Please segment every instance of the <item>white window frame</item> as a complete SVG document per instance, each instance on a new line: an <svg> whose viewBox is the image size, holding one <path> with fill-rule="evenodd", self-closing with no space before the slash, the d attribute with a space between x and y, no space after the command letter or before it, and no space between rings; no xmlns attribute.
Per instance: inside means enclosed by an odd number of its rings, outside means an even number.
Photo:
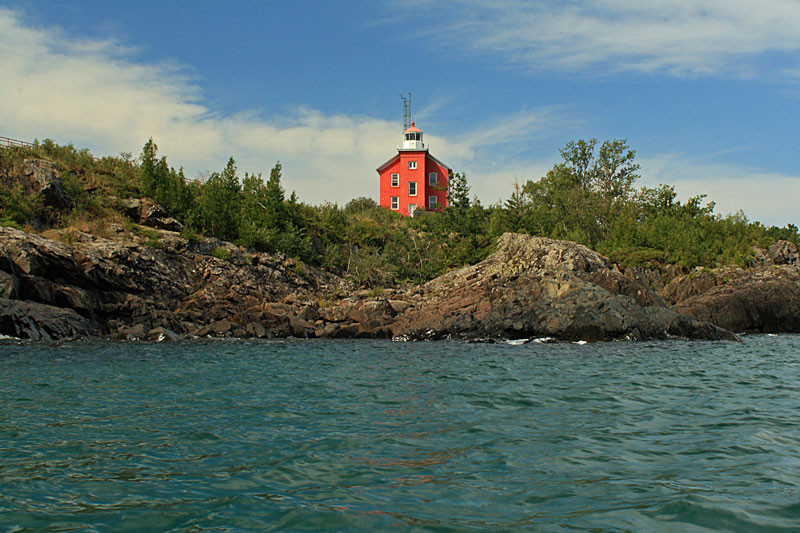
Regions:
<svg viewBox="0 0 800 533"><path fill-rule="evenodd" d="M416 181L412 181L408 182L408 195L411 196L417 196L417 192L418 190ZM413 188L413 193L412 190L412 186Z"/></svg>
<svg viewBox="0 0 800 533"><path fill-rule="evenodd" d="M428 197L428 203L429 209L433 210L438 208L438 200L437 196L433 195L432 195Z"/></svg>
<svg viewBox="0 0 800 533"><path fill-rule="evenodd" d="M409 203L408 208L409 215L413 217L414 213L417 208L417 204L410 204Z"/></svg>
<svg viewBox="0 0 800 533"><path fill-rule="evenodd" d="M408 167L410 170L417 169L417 161L409 161L408 163Z"/></svg>
<svg viewBox="0 0 800 533"><path fill-rule="evenodd" d="M392 210L399 210L399 196L394 196L390 197L390 206Z"/></svg>
<svg viewBox="0 0 800 533"><path fill-rule="evenodd" d="M390 186L393 187L398 187L399 185L399 173L392 173L391 175L391 179Z"/></svg>
<svg viewBox="0 0 800 533"><path fill-rule="evenodd" d="M438 186L438 174L435 172L430 172L428 176L428 185L432 187L434 187Z"/></svg>

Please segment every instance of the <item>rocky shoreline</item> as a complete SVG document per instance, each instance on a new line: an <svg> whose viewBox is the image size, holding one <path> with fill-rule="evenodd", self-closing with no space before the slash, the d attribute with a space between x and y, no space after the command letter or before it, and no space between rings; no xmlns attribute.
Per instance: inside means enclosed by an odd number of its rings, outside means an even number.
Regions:
<svg viewBox="0 0 800 533"><path fill-rule="evenodd" d="M125 239L123 227L109 229L113 238L102 238L70 229L45 236L0 227L0 334L23 339L107 338L121 340L171 340L200 337L281 338L380 338L406 340L454 338L480 340L550 337L562 340L638 340L677 337L693 339L736 340L735 332L800 332L800 272L796 248L787 242L759 256L762 265L748 270L736 269L654 272L638 269L622 272L604 257L579 244L514 234L502 235L496 252L478 264L456 270L415 288L361 291L344 279L276 254L244 253L232 244L212 239L189 242L170 230L159 230L156 246Z"/></svg>

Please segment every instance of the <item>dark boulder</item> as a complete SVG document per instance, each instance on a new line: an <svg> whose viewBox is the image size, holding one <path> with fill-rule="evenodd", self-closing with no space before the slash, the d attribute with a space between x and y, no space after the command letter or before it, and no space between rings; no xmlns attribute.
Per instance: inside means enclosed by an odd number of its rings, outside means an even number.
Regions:
<svg viewBox="0 0 800 533"><path fill-rule="evenodd" d="M24 160L19 170L17 181L22 185L23 189L27 194L34 195L41 195L45 205L57 208L62 208L66 206L66 200L61 180L53 162L40 159L29 158Z"/></svg>
<svg viewBox="0 0 800 533"><path fill-rule="evenodd" d="M40 340L49 340L79 337L97 336L105 333L95 321L86 318L71 309L57 307L36 303L0 298L0 334L23 339Z"/></svg>
<svg viewBox="0 0 800 533"><path fill-rule="evenodd" d="M678 302L673 306L676 311L687 314L699 320L708 321L727 329L738 332L800 332L800 270L795 266L784 265L760 268L742 272L734 278Z"/></svg>
<svg viewBox="0 0 800 533"><path fill-rule="evenodd" d="M125 214L135 222L147 226L168 231L179 232L183 230L183 226L180 222L173 218L159 205L148 198L140 199L127 199L123 201L123 207Z"/></svg>
<svg viewBox="0 0 800 533"><path fill-rule="evenodd" d="M798 254L797 245L788 241L782 240L768 247L768 251L770 258L775 265L798 265Z"/></svg>

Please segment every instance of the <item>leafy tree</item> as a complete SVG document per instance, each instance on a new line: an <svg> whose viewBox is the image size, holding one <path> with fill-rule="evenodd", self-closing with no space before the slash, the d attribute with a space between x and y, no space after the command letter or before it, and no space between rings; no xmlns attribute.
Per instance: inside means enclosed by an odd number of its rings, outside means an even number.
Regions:
<svg viewBox="0 0 800 533"><path fill-rule="evenodd" d="M574 184L586 190L590 187L592 180L592 165L594 157L594 149L598 140L593 138L588 140L569 141L560 152L565 163L565 168L569 169L570 172L566 174Z"/></svg>
<svg viewBox="0 0 800 533"><path fill-rule="evenodd" d="M359 197L349 201L346 205L344 209L346 213L352 214L359 213L363 213L379 206L372 198L364 197Z"/></svg>
<svg viewBox="0 0 800 533"><path fill-rule="evenodd" d="M632 194L634 181L640 177L637 173L640 166L634 162L635 151L628 148L626 140L616 140L612 141L605 141L601 146L598 152L597 157L593 164L591 175L592 187L608 202L626 201Z"/></svg>
<svg viewBox="0 0 800 533"><path fill-rule="evenodd" d="M515 225L526 229L531 233L557 238L575 240L594 247L604 240L608 231L623 213L626 205L633 197L633 183L638 177L639 165L634 162L635 152L629 149L625 140L604 141L597 151L597 139L569 141L560 152L564 161L556 165L542 178L535 182L529 180L523 187L522 192L528 200L527 206L519 197L519 191L515 191L509 201L513 203L514 216L510 219Z"/></svg>
<svg viewBox="0 0 800 533"><path fill-rule="evenodd" d="M634 163L635 151L628 148L626 140L605 141L595 155L595 148L597 144L597 139L593 138L587 141L581 140L568 142L560 152L564 160L564 165L572 184L578 186L584 190L590 190L598 194L608 201L625 200L631 195L633 182L638 178L639 165Z"/></svg>

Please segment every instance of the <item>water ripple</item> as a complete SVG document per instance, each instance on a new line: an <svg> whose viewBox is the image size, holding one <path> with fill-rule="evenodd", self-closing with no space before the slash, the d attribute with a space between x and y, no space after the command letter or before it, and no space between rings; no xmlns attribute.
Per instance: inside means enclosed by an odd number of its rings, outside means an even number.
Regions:
<svg viewBox="0 0 800 533"><path fill-rule="evenodd" d="M204 342L171 345L84 343L40 344L0 342L0 528L15 530L347 530L498 530L795 531L800 523L798 488L800 477L800 336L747 336L744 343L641 343L488 345L453 343L246 341Z"/></svg>

